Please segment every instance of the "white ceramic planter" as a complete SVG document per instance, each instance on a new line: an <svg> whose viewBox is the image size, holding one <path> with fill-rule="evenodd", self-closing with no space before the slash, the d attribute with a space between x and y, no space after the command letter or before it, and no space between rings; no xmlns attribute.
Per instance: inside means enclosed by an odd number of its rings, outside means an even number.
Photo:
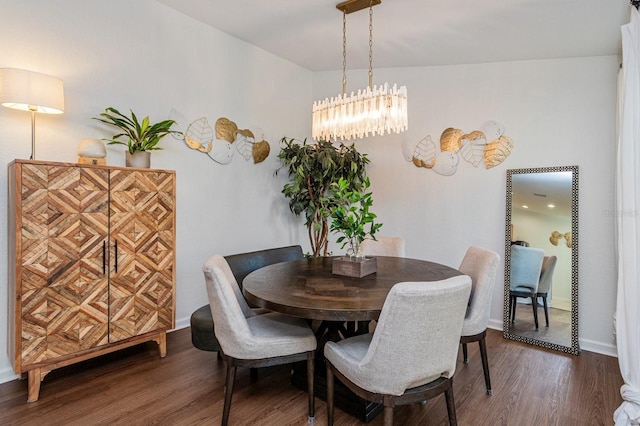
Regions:
<svg viewBox="0 0 640 426"><path fill-rule="evenodd" d="M125 163L127 167L142 168L150 168L150 157L151 151L137 151L133 154L130 154L129 151L125 151Z"/></svg>

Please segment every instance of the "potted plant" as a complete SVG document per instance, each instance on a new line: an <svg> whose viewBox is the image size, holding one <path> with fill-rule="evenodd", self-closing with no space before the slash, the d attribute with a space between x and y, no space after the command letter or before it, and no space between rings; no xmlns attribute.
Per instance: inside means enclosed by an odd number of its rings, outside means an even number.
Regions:
<svg viewBox="0 0 640 426"><path fill-rule="evenodd" d="M112 107L107 107L104 112L93 118L101 122L118 128L122 132L115 135L110 139L103 139L110 144L117 144L124 145L128 147L125 158L127 166L148 168L150 165L150 151L163 149L157 146L159 141L166 136L170 134L181 134L181 132L171 130L171 128L176 122L170 119L161 121L154 124L150 124L149 116L144 117L140 123L134 112L130 110L131 117L125 116L116 109Z"/></svg>
<svg viewBox="0 0 640 426"><path fill-rule="evenodd" d="M365 154L360 154L353 145L347 146L343 144L336 146L330 142L322 140L312 144L307 144L306 138L303 142L283 137L281 141L281 150L277 157L284 163L276 172L283 168L287 169L290 181L284 185L282 192L289 201L290 210L297 215L304 214L310 243L312 256L328 256L329 219L332 207L330 196L333 190L332 183L338 182L341 177L345 179L349 190L360 190L366 177L365 165L370 162Z"/></svg>
<svg viewBox="0 0 640 426"><path fill-rule="evenodd" d="M334 189L330 198L333 205L331 212L331 232L341 234L337 242L342 243L341 249L348 245L347 257L340 257L333 260L332 267L332 273L341 275L362 277L377 271L377 260L373 258L366 258L360 250L361 244L367 237L375 240L375 233L382 227L382 223L375 223L376 216L370 209L373 203L372 193L367 191L370 185L368 177L364 180L361 190L350 189L348 182L341 177L338 182L333 184Z"/></svg>
<svg viewBox="0 0 640 426"><path fill-rule="evenodd" d="M333 184L334 189L330 198L334 206L331 212L331 223L330 232L341 234L336 243L342 243L341 249L348 245L347 255L354 260L365 259L360 250L361 243L367 238L375 239L376 232L382 227L383 223L375 223L376 216L370 209L373 203L372 193L367 191L370 186L369 177L364 180L361 191L351 189L349 184L344 178L340 178L338 182Z"/></svg>

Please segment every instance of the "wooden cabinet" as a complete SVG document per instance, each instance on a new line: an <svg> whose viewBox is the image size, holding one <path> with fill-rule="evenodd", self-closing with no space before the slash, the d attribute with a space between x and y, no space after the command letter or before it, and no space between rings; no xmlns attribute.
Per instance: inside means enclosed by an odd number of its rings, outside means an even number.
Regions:
<svg viewBox="0 0 640 426"><path fill-rule="evenodd" d="M166 356L166 331L175 326L175 175L173 171L123 168L21 160L9 163L9 296L9 329L14 335L9 340L9 355L17 374L28 373L30 402L38 399L41 379L51 370L146 341L157 341L161 357Z"/></svg>

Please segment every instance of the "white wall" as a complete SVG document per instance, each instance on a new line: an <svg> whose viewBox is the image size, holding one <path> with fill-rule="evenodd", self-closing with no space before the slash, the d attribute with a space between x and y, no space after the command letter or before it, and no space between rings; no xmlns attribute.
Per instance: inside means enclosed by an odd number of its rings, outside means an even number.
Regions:
<svg viewBox="0 0 640 426"><path fill-rule="evenodd" d="M213 126L218 117L228 117L241 128L262 129L272 151L265 162L255 165L236 153L231 163L225 166L215 163L206 155L189 149L183 142L168 138L160 143L165 149L152 154L152 167L177 170L177 327L188 325L190 313L207 302L201 268L206 257L215 253L227 254L279 245L305 243L306 233L290 213L286 201L280 194L286 176L275 177L279 140L285 135L302 134L309 129L312 76L310 72L184 16L152 0L111 0L107 2L29 0L25 1L0 0L0 67L24 68L60 77L65 83L65 113L60 116L37 115L36 124L37 160L76 162L76 147L83 137L108 137L115 133L91 119L110 105L127 112L129 108L156 121L167 118L173 108L192 120L205 116ZM7 164L15 158L30 158L30 119L28 113L0 107L0 206L7 203ZM6 206L0 212L0 323L7 324L7 261ZM14 378L6 352L7 329L0 326L0 382ZM124 166L123 146L109 146L107 164Z"/></svg>
<svg viewBox="0 0 640 426"><path fill-rule="evenodd" d="M177 250L177 326L187 325L190 313L207 300L200 270L204 259L211 253L231 253L299 242L308 251L307 239L301 220L292 217L280 192L285 176L273 177L280 137L310 137L310 101L335 94L341 89L341 72L311 73L179 14L151 0L113 0L106 2L27 0L0 0L0 67L23 68L58 76L65 82L66 108L64 116L37 116L37 159L75 162L77 142L86 137L104 137L112 135L90 118L109 106L151 115L152 120L165 119L173 108L191 120L205 116L212 122L224 115L243 128L261 128L273 151L268 159L258 166L237 157L225 167L173 140L162 141L165 150L153 154L152 167L176 170L178 179ZM384 223L383 234L405 236L408 256L458 265L468 245L484 246L504 255L505 169L576 164L580 167L580 335L583 348L613 354L612 317L615 301L612 218L605 212L613 210L613 179L615 123L615 79L618 61L615 57L591 58L443 67L374 70L374 81L394 80L409 86L410 130L404 134L372 138L356 143L372 160L369 170L374 192L374 209ZM447 126L471 131L490 118L502 122L517 147L504 164L486 171L462 163L454 176L444 177L406 162L401 153L402 141L416 142L428 133L436 140ZM30 155L30 130L28 114L0 107L0 165ZM6 353L7 329L0 327L0 382L14 378ZM502 307L501 276L492 307L492 326L501 327ZM349 73L349 87L357 88L367 83L366 69ZM0 318L6 318L6 273L0 273ZM6 271L6 227L0 225L0 270ZM124 165L122 148L109 147L108 164ZM6 203L6 168L0 166L0 204ZM6 210L0 207L0 223L6 223Z"/></svg>
<svg viewBox="0 0 640 426"><path fill-rule="evenodd" d="M606 212L613 211L615 140L616 79L619 61L614 56L469 65L374 70L374 85L387 81L406 85L409 93L409 130L403 134L370 138L356 143L358 149L369 154L372 163L369 172L372 184L375 211L384 224L380 234L405 236L407 256L432 260L458 266L468 245L476 245L496 251L504 258L506 169L515 168L579 165L579 333L581 348L615 355L612 318L615 306L616 284L614 261L614 237L613 218ZM462 162L453 176L446 177L404 161L401 146L403 141L416 142L428 134L437 142L443 130L450 126L468 132L480 127L487 120L497 120L504 125L515 146L505 163L488 170ZM314 100L337 94L340 89L341 72L327 72L314 74ZM502 329L503 276L499 276L493 300L491 319L493 327ZM367 84L366 70L357 70L348 75L348 91Z"/></svg>

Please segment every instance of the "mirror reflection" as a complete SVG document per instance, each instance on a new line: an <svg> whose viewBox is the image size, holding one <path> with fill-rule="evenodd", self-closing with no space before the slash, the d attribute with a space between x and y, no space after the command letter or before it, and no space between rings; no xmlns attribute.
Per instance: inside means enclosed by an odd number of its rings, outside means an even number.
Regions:
<svg viewBox="0 0 640 426"><path fill-rule="evenodd" d="M505 290L504 323L505 337L575 354L579 353L577 328L577 278L578 166L565 166L548 168L507 170L507 214L505 252Z"/></svg>

